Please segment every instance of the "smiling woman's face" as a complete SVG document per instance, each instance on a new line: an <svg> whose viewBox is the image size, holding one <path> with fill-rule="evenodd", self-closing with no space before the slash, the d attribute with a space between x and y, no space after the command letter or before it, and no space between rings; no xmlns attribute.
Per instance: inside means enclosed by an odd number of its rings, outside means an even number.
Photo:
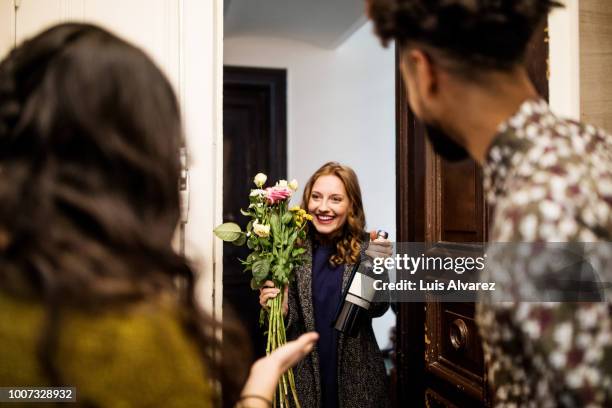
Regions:
<svg viewBox="0 0 612 408"><path fill-rule="evenodd" d="M318 233L322 235L329 235L341 229L344 225L346 221L350 204L347 195L345 187L341 179L334 175L325 175L318 177L313 186L308 202L308 211L313 217L313 223Z"/></svg>

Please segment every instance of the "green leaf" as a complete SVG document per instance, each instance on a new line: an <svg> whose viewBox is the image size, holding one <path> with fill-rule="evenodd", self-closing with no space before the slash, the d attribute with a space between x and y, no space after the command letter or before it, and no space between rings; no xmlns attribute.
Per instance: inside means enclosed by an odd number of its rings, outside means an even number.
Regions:
<svg viewBox="0 0 612 408"><path fill-rule="evenodd" d="M293 248L292 255L293 257L298 256L305 253L306 251L306 249L304 248L295 248L294 250Z"/></svg>
<svg viewBox="0 0 612 408"><path fill-rule="evenodd" d="M270 268L270 261L267 259L260 259L253 264L252 268L253 272L253 276L259 281L263 281L268 275Z"/></svg>
<svg viewBox="0 0 612 408"><path fill-rule="evenodd" d="M242 209L240 209L241 214L245 216L251 216L251 213Z"/></svg>
<svg viewBox="0 0 612 408"><path fill-rule="evenodd" d="M247 239L246 234L242 233L241 233L240 237L236 240L231 242L235 245L237 246L241 246L245 244Z"/></svg>
<svg viewBox="0 0 612 408"><path fill-rule="evenodd" d="M235 223L229 222L230 223L225 223L218 226L213 231L216 236L224 241L228 242L232 242L240 238L240 236L243 234L239 225Z"/></svg>
<svg viewBox="0 0 612 408"><path fill-rule="evenodd" d="M281 220L283 224L284 224L288 225L291 221L293 217L292 213L288 212L284 213Z"/></svg>
<svg viewBox="0 0 612 408"><path fill-rule="evenodd" d="M250 249L254 249L258 246L259 242L259 240L257 236L253 234L248 238L247 243L247 247Z"/></svg>
<svg viewBox="0 0 612 408"><path fill-rule="evenodd" d="M252 263L258 260L259 258L259 254L255 252L252 252L247 256L246 261L248 263Z"/></svg>
<svg viewBox="0 0 612 408"><path fill-rule="evenodd" d="M276 264L278 265L274 265L272 269L272 275L275 281L280 281L284 274L284 269L282 265Z"/></svg>
<svg viewBox="0 0 612 408"><path fill-rule="evenodd" d="M285 268L287 267L283 267L283 271L281 272L276 280L280 286L284 286L288 283L289 271Z"/></svg>
<svg viewBox="0 0 612 408"><path fill-rule="evenodd" d="M280 221L279 217L277 213L273 213L271 216L270 221L271 228L273 237L274 237L275 241L281 238L280 235Z"/></svg>

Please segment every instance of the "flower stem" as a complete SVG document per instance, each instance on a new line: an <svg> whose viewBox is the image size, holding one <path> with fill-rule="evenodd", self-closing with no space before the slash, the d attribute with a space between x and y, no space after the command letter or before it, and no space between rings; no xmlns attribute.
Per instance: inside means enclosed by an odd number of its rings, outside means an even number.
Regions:
<svg viewBox="0 0 612 408"><path fill-rule="evenodd" d="M284 290L281 290L280 295L268 301L268 327L266 353L268 355L287 342L283 313L283 304ZM287 372L283 373L279 381L277 390L274 395L273 403L273 407L288 408L292 407L301 408L298 398L293 370L289 369ZM293 399L294 404L290 404L290 399Z"/></svg>

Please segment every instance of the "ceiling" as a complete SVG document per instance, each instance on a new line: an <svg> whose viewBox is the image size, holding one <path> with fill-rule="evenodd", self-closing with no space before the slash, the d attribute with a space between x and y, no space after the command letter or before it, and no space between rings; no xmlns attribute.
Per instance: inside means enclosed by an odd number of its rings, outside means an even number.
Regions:
<svg viewBox="0 0 612 408"><path fill-rule="evenodd" d="M328 49L334 49L344 42L355 31L365 23L366 19L364 12L365 0L224 0L224 29L226 37L254 35L286 38L309 43L316 46Z"/></svg>

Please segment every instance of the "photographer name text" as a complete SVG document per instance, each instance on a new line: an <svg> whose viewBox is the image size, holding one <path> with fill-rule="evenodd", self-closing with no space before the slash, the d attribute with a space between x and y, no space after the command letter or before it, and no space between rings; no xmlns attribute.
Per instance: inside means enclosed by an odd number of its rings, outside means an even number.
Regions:
<svg viewBox="0 0 612 408"><path fill-rule="evenodd" d="M495 282L464 282L460 280L451 280L447 282L437 281L439 280L431 281L422 279L418 281L401 280L397 282L386 282L382 280L375 280L373 285L375 290L380 291L495 291Z"/></svg>

